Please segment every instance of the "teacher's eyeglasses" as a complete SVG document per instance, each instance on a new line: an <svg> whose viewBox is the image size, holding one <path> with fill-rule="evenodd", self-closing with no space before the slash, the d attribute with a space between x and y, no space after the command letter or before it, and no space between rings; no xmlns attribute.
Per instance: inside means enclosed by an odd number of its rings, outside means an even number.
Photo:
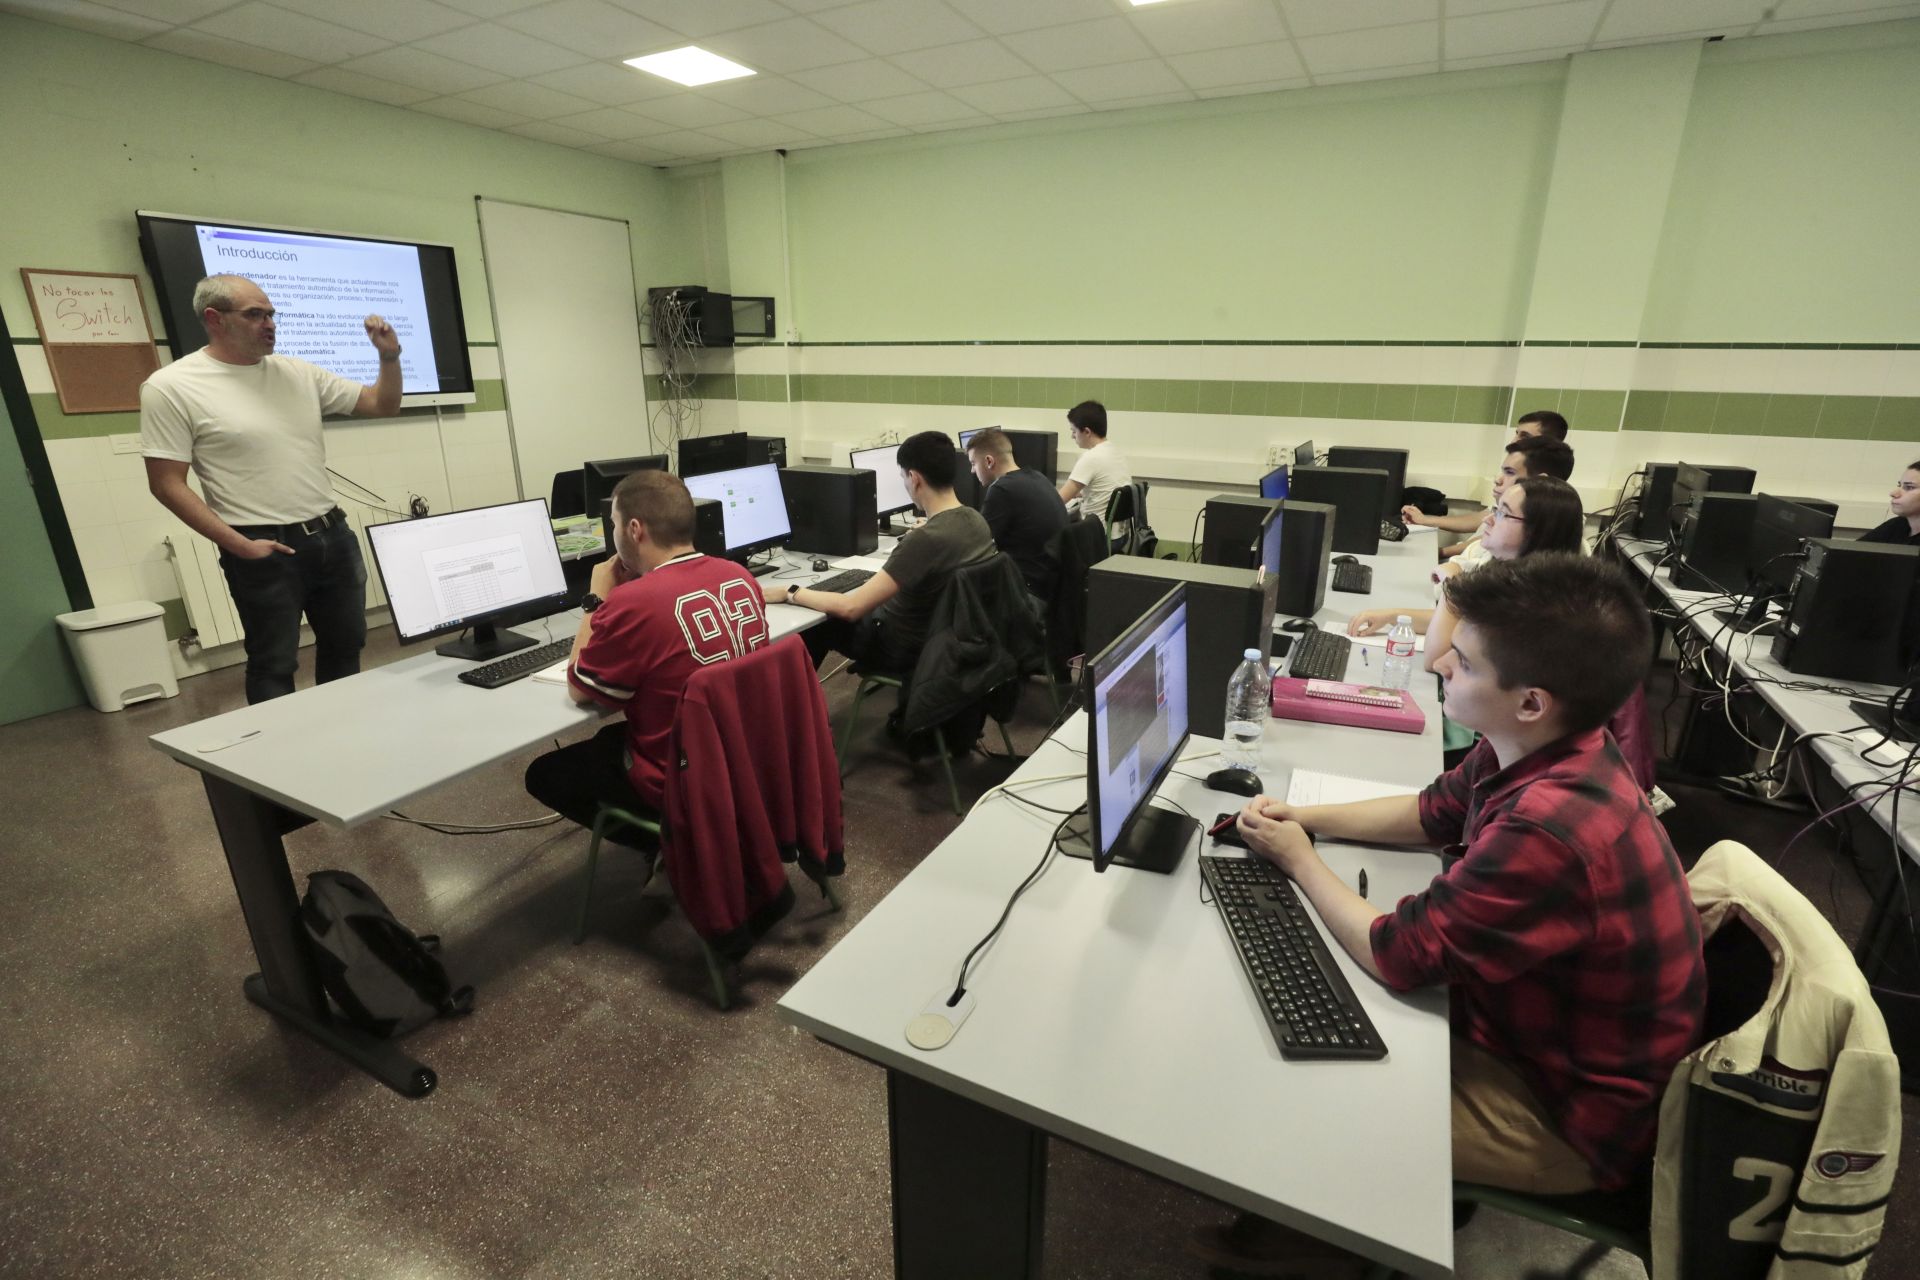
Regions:
<svg viewBox="0 0 1920 1280"><path fill-rule="evenodd" d="M229 314L235 314L252 323L257 323L273 320L277 313L273 308L250 307L245 309L221 308L216 309Z"/></svg>

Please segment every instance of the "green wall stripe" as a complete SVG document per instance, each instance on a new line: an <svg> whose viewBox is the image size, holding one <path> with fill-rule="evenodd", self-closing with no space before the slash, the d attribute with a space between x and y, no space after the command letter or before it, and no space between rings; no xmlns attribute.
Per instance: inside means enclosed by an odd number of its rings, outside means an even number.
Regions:
<svg viewBox="0 0 1920 1280"><path fill-rule="evenodd" d="M139 433L139 416L136 411L95 414L68 415L62 410L57 393L33 393L30 397L42 440L80 439ZM476 400L473 404L441 407L437 412L457 414L465 412L499 411L507 407L504 385L500 379L478 379L475 386ZM402 409L400 417L409 418L428 416L436 412L431 406Z"/></svg>
<svg viewBox="0 0 1920 1280"><path fill-rule="evenodd" d="M1160 379L1009 378L883 374L800 374L791 378L795 401L1052 409L1062 411L1081 400L1095 398L1116 412L1178 412L1228 416L1335 418L1441 423L1504 424L1536 409L1558 410L1577 429L1920 441L1920 397L1816 396L1426 384L1322 383ZM742 374L731 378L738 400L783 403L789 379L780 375ZM724 378L714 377L712 388L726 386Z"/></svg>

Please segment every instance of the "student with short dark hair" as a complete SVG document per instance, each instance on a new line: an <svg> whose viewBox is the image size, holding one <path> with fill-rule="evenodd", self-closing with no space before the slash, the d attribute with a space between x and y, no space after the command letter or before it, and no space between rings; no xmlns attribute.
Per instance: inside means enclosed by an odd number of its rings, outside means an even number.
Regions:
<svg viewBox="0 0 1920 1280"><path fill-rule="evenodd" d="M1065 503L1080 501L1082 514L1104 521L1113 493L1134 483L1130 468L1118 449L1107 441L1108 423L1105 407L1099 402L1089 400L1077 404L1067 412L1071 438L1083 453L1071 469L1069 478L1060 484L1058 494ZM1116 536L1116 530L1108 529L1109 536Z"/></svg>
<svg viewBox="0 0 1920 1280"><path fill-rule="evenodd" d="M591 826L602 804L644 813L659 813L663 802L669 733L687 682L703 666L738 657L767 643L769 635L764 597L755 578L739 565L694 549L694 501L681 479L660 471L640 471L624 477L613 491L613 554L594 568L568 672L568 692L575 703L623 712L625 718L588 739L536 757L525 772L525 787L531 795L579 825ZM617 843L638 836L613 836Z"/></svg>
<svg viewBox="0 0 1920 1280"><path fill-rule="evenodd" d="M1362 967L1398 991L1445 983L1451 995L1453 1178L1551 1195L1626 1186L1645 1170L1652 1155L1660 1100L1674 1066L1700 1041L1706 993L1700 926L1682 866L1603 723L1641 681L1651 649L1651 626L1639 593L1617 569L1589 557L1549 553L1496 563L1448 584L1449 602L1460 618L1453 651L1441 666L1450 712L1485 735L1464 761L1417 795L1330 806L1297 806L1259 796L1241 812L1238 829L1250 848L1296 881L1333 937ZM1429 844L1459 855L1425 889L1381 910L1357 893L1317 855L1309 833L1364 844ZM1231 1228L1201 1233L1196 1249L1217 1265L1329 1256L1331 1247L1257 1218L1244 1217Z"/></svg>
<svg viewBox="0 0 1920 1280"><path fill-rule="evenodd" d="M1569 424L1566 418L1557 412L1549 410L1530 411L1516 420L1514 431L1518 437L1543 436L1562 442L1566 440L1569 430Z"/></svg>
<svg viewBox="0 0 1920 1280"><path fill-rule="evenodd" d="M1897 480L1890 496L1891 518L1861 536L1858 541L1884 543L1920 547L1920 460L1908 467Z"/></svg>
<svg viewBox="0 0 1920 1280"><path fill-rule="evenodd" d="M1525 414L1515 423L1514 440L1542 438L1564 444L1569 429L1567 420L1557 412L1542 410ZM1413 505L1406 505L1401 510L1402 521L1408 524L1430 526L1448 532L1471 533L1478 529L1487 512L1428 516ZM1571 471L1571 450L1567 455L1567 474L1559 477L1566 480ZM1545 468L1538 468L1549 474L1559 474Z"/></svg>
<svg viewBox="0 0 1920 1280"><path fill-rule="evenodd" d="M966 444L970 470L984 491L979 510L990 528L996 546L1016 563L1029 592L1042 602L1050 601L1060 570L1047 548L1068 521L1067 513L1049 480L1036 472L1018 467L1010 438L997 426L975 431Z"/></svg>
<svg viewBox="0 0 1920 1280"><path fill-rule="evenodd" d="M991 556L996 552L991 530L981 514L958 501L953 486L957 469L955 444L945 433L930 431L911 436L898 447L896 459L912 503L927 514L924 523L901 538L882 569L850 593L819 591L805 585L790 586L770 602L794 604L826 614L827 620L801 633L817 667L832 649L858 661L872 661L890 670L910 670L924 645L932 612L954 569Z"/></svg>
<svg viewBox="0 0 1920 1280"><path fill-rule="evenodd" d="M1501 492L1518 478L1539 475L1549 476L1565 481L1570 480L1574 465L1574 453L1570 446L1545 435L1514 438L1509 444L1494 482L1494 495L1496 503ZM1490 509L1482 518L1474 536L1441 549L1442 557L1460 557L1469 563L1484 562L1486 555L1478 540L1489 524L1493 514Z"/></svg>

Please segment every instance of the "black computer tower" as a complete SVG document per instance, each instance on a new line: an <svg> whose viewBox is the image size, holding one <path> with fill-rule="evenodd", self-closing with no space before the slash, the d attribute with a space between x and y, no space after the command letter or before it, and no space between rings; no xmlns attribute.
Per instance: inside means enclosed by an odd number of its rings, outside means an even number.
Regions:
<svg viewBox="0 0 1920 1280"><path fill-rule="evenodd" d="M788 544L796 550L830 556L863 555L878 549L876 482L875 473L866 469L803 464L781 468L780 477L792 532Z"/></svg>
<svg viewBox="0 0 1920 1280"><path fill-rule="evenodd" d="M1651 462L1646 464L1633 534L1639 538L1666 542L1680 513L1671 511L1673 485L1678 463ZM1739 466L1696 464L1708 472L1711 491L1733 493L1751 493L1755 482L1754 469Z"/></svg>
<svg viewBox="0 0 1920 1280"><path fill-rule="evenodd" d="M689 436L679 441L677 453L678 474L683 478L742 468L754 464L753 449L745 432L729 432L708 436ZM764 456L757 461L765 462Z"/></svg>
<svg viewBox="0 0 1920 1280"><path fill-rule="evenodd" d="M788 455L786 438L778 436L763 436L747 435L748 446L749 466L769 462L784 469L788 464Z"/></svg>
<svg viewBox="0 0 1920 1280"><path fill-rule="evenodd" d="M984 491L971 470L969 456L965 451L957 449L954 488L956 498L962 505L978 510L981 506L984 496Z"/></svg>
<svg viewBox="0 0 1920 1280"><path fill-rule="evenodd" d="M1268 512L1276 505L1275 501L1252 496L1221 494L1208 499L1205 505L1200 559L1203 564L1236 568L1256 568L1260 527Z"/></svg>
<svg viewBox="0 0 1920 1280"><path fill-rule="evenodd" d="M1378 551L1383 494L1389 483L1389 474L1379 468L1317 467L1293 468L1289 481L1289 499L1328 504L1336 508L1332 548L1337 553L1372 555Z"/></svg>
<svg viewBox="0 0 1920 1280"><path fill-rule="evenodd" d="M1675 513L1679 529L1675 539L1681 555L1672 572L1673 585L1682 590L1716 590L1739 596L1747 591L1749 575L1759 567L1753 564L1753 529L1758 506L1757 494L1711 491L1700 495L1692 510ZM1836 516L1837 505L1822 499L1776 495L1785 500Z"/></svg>
<svg viewBox="0 0 1920 1280"><path fill-rule="evenodd" d="M1118 555L1092 566L1088 575L1086 652L1099 653L1178 582L1187 584L1188 701L1190 728L1196 734L1218 738L1224 733L1226 685L1249 647L1270 655L1275 584L1260 584L1256 571Z"/></svg>
<svg viewBox="0 0 1920 1280"><path fill-rule="evenodd" d="M711 556L724 557L727 553L723 506L718 500L694 498L695 520L694 546L696 550Z"/></svg>
<svg viewBox="0 0 1920 1280"><path fill-rule="evenodd" d="M1016 465L1023 469L1034 470L1052 481L1058 481L1058 454L1060 438L1058 432L1026 429L1004 429L1011 443Z"/></svg>
<svg viewBox="0 0 1920 1280"><path fill-rule="evenodd" d="M1904 682L1920 636L1920 591L1916 591L1916 571L1920 569L1920 548L1830 539L1807 539L1807 558L1798 569L1782 626L1772 645L1772 657L1793 673L1810 677L1897 685Z"/></svg>
<svg viewBox="0 0 1920 1280"><path fill-rule="evenodd" d="M1284 502L1279 579L1275 609L1277 613L1291 617L1312 617L1323 605L1328 584L1337 510L1328 504L1296 500L1291 496Z"/></svg>
<svg viewBox="0 0 1920 1280"><path fill-rule="evenodd" d="M1330 446L1326 455L1327 465L1334 467L1369 468L1387 471L1388 481L1383 490L1380 517L1382 521L1398 524L1402 523L1399 513L1406 484L1409 450L1397 448L1372 448L1348 446Z"/></svg>

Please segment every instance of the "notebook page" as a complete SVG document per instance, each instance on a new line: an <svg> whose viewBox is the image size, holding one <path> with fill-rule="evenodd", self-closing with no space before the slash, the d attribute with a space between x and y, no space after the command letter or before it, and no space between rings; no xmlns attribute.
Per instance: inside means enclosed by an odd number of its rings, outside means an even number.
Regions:
<svg viewBox="0 0 1920 1280"><path fill-rule="evenodd" d="M1294 769L1288 788L1287 801L1289 805L1307 806L1337 804L1396 796L1416 795L1419 789L1302 769Z"/></svg>

